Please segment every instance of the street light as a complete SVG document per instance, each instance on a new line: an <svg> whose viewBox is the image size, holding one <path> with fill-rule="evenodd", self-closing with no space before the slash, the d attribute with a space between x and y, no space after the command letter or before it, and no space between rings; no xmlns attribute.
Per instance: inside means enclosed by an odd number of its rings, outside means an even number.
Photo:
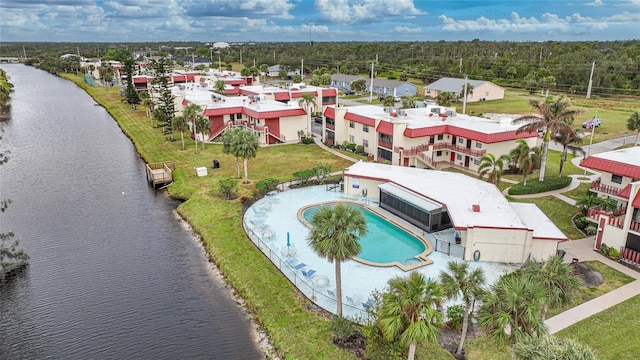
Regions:
<svg viewBox="0 0 640 360"><path fill-rule="evenodd" d="M588 158L590 154L591 147L592 145L595 127L595 121L594 121L592 122L591 123L591 134L589 146L587 152L587 153L584 159ZM597 110L595 113L594 119L597 119ZM586 176L586 167L584 170L583 176Z"/></svg>
<svg viewBox="0 0 640 360"><path fill-rule="evenodd" d="M624 147L626 142L627 132L626 133L625 131L623 140L623 144L622 146Z"/></svg>

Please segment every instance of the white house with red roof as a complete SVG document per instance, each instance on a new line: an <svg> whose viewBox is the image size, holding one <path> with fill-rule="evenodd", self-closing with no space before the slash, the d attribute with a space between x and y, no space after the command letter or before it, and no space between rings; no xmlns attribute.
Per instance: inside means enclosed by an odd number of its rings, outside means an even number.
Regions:
<svg viewBox="0 0 640 360"><path fill-rule="evenodd" d="M522 263L529 259L544 260L557 253L558 242L567 241L567 238L535 204L508 202L494 185L463 174L381 164L373 162L358 162L344 170L344 192L351 195L364 196L379 203L380 207L400 217L424 231L433 235L437 240L433 247L438 251L454 254L466 260L477 260L507 263Z"/></svg>
<svg viewBox="0 0 640 360"><path fill-rule="evenodd" d="M589 209L587 219L596 223L598 228L594 248L599 249L604 244L621 250L621 257L640 265L640 147L636 146L592 155L583 160L579 165L600 172L600 178L592 183L590 190L601 196L614 200L618 207L612 211L606 211L599 206Z"/></svg>
<svg viewBox="0 0 640 360"><path fill-rule="evenodd" d="M515 134L520 125L513 125L510 119L494 120L458 114L453 109L437 106L429 106L422 108L399 110L371 105L347 107L330 106L324 111L323 140L335 144L341 144L346 141L364 146L365 152L374 156L377 162L388 162L394 165L432 168L456 165L476 172L481 158L486 152L491 153L498 157L503 154L507 154L516 147L516 140L524 139L530 147L536 146L537 132Z"/></svg>

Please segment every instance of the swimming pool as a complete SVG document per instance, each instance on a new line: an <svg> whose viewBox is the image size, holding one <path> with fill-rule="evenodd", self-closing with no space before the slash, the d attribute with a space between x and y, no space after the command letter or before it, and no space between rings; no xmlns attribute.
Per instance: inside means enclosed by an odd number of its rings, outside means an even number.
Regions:
<svg viewBox="0 0 640 360"><path fill-rule="evenodd" d="M356 203L348 202L353 206L361 208L367 223L368 233L360 239L362 250L354 260L371 266L396 266L406 271L432 263L426 256L432 252L433 248L429 241L418 234L411 233L411 231L394 223L368 208ZM330 206L336 202L314 204L303 207L299 212L299 218L306 226L311 227L310 221L314 213L322 206Z"/></svg>

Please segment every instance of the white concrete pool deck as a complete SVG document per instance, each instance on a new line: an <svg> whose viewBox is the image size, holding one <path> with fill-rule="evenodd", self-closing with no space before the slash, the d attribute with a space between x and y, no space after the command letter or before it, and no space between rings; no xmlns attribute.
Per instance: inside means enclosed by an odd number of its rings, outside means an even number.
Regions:
<svg viewBox="0 0 640 360"><path fill-rule="evenodd" d="M260 237L268 237L275 233L272 240L266 239L266 245L280 257L286 258L287 248L287 231L290 238L290 253L295 252L295 258L308 266L304 268L316 270L316 276L323 275L329 279L330 285L317 290L327 296L326 289L335 290L335 265L320 257L307 245L307 237L310 231L297 217L298 210L307 205L334 200L353 199L371 207L379 207L371 199L359 198L347 195L341 192L327 191L324 185L316 186L284 191L272 196L268 196L258 201L246 212L244 220L247 227L253 230ZM405 277L409 274L396 267L379 267L366 265L352 260L341 263L343 303L347 304L346 297L359 298L364 302L374 290L384 291L390 278L400 276ZM441 271L446 270L448 262L452 260L463 261L435 251L428 256L434 263L411 271L418 271L428 277L438 279ZM488 284L492 283L505 273L515 270L520 265L512 264L489 263L480 261L469 263L472 268L483 268ZM419 229L391 214L387 213L390 217L419 232ZM330 311L335 312L335 305L324 307L321 301L314 302ZM435 247L435 238L430 234L424 235ZM437 236L454 236L450 231ZM268 226L268 230L261 230L256 224L262 224L263 228ZM361 301L356 305L361 308ZM299 279L304 279L301 273Z"/></svg>

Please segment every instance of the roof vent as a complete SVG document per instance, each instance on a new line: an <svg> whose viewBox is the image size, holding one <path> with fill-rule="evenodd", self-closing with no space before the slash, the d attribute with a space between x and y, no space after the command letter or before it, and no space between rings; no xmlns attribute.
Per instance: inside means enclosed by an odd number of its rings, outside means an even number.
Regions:
<svg viewBox="0 0 640 360"><path fill-rule="evenodd" d="M476 204L475 204L471 206L473 207L472 208L473 212L480 212L480 205Z"/></svg>

